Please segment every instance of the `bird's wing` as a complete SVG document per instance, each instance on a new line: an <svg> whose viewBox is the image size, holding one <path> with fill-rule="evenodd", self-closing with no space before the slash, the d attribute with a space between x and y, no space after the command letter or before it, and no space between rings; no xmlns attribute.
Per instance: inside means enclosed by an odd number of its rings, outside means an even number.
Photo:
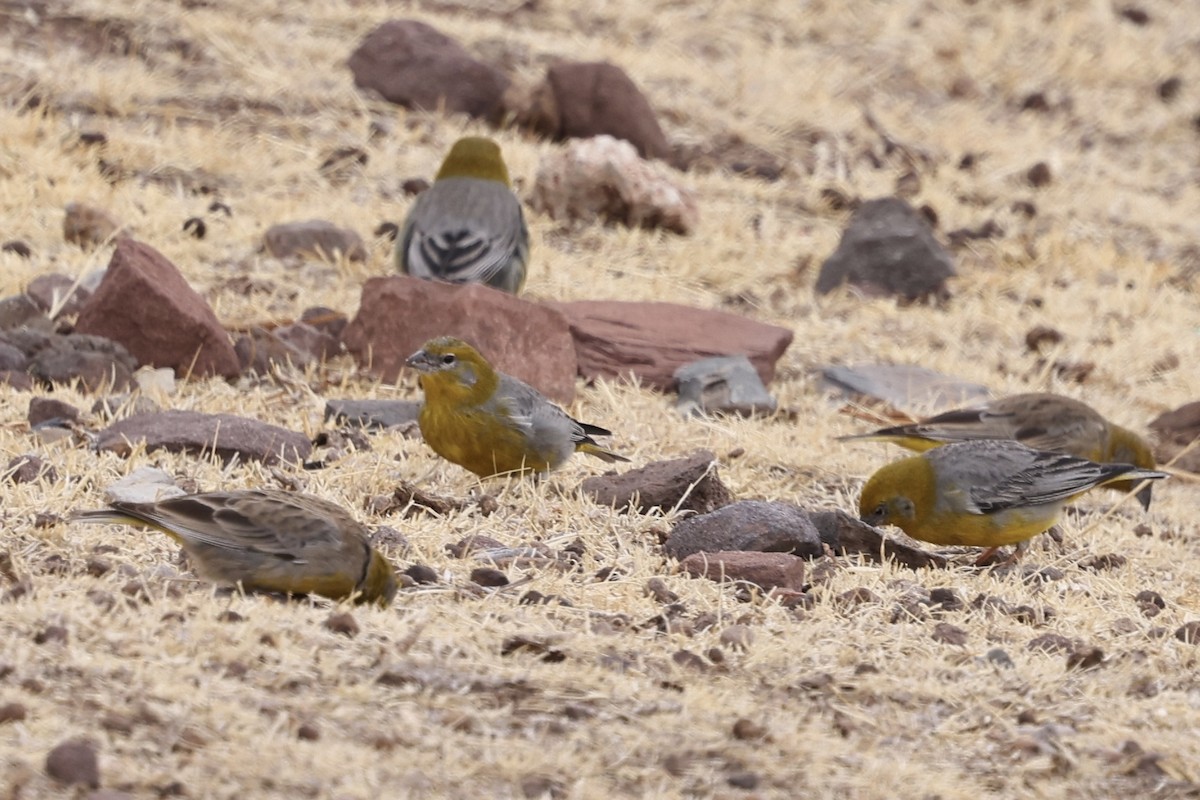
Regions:
<svg viewBox="0 0 1200 800"><path fill-rule="evenodd" d="M340 507L317 498L270 490L250 490L237 492L221 492L175 498L151 504L113 504L116 510L172 531L185 540L228 549L260 552L282 558L300 560L309 548L336 546L341 543L348 525L357 528L357 523Z"/></svg>
<svg viewBox="0 0 1200 800"><path fill-rule="evenodd" d="M962 483L969 488L967 493L976 513L991 513L1011 508L1035 506L1061 502L1110 480L1131 469L1128 465L1101 464L1068 455L1021 448L994 448L974 454L979 459L973 470L960 471L959 476ZM995 444L1014 444L1010 442L995 442Z"/></svg>
<svg viewBox="0 0 1200 800"><path fill-rule="evenodd" d="M527 247L527 234L519 201L509 188L498 182L465 178L442 179L420 196L405 226L401 245L407 257L407 268L411 275L457 283L487 282L507 267L520 248Z"/></svg>

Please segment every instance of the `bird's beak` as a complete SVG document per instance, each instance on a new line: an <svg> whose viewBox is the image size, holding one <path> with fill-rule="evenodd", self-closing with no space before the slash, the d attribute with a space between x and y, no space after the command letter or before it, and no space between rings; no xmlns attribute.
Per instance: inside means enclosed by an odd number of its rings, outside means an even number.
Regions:
<svg viewBox="0 0 1200 800"><path fill-rule="evenodd" d="M433 371L436 366L435 360L424 350L419 350L406 359L406 365L420 372L424 373Z"/></svg>
<svg viewBox="0 0 1200 800"><path fill-rule="evenodd" d="M1148 511L1151 503L1152 483L1148 482L1143 488L1137 492L1136 497L1144 510Z"/></svg>

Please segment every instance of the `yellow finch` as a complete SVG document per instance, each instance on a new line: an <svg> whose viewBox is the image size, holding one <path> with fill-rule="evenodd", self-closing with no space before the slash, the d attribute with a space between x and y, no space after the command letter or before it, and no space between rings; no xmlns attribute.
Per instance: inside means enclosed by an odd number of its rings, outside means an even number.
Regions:
<svg viewBox="0 0 1200 800"><path fill-rule="evenodd" d="M859 502L860 517L871 525L893 524L913 538L941 545L966 545L990 548L978 560L984 563L1001 545L1018 544L1017 558L1029 539L1055 525L1065 504L1080 493L1119 480L1135 482L1168 477L1165 473L1143 469L1130 464L1103 464L1064 454L1034 450L1013 440L980 440L946 445L889 464L876 471L864 485Z"/></svg>
<svg viewBox="0 0 1200 800"><path fill-rule="evenodd" d="M1156 465L1150 447L1134 432L1110 422L1085 403L1065 396L1049 393L1025 393L997 399L979 406L953 410L910 424L880 429L870 433L841 437L841 440L861 440L887 441L920 453L947 443L986 439L1013 439L1033 449L1068 454L1098 462L1131 464L1146 469L1153 469ZM1142 506L1148 509L1151 499L1151 488L1148 484L1137 494ZM1133 489L1133 481L1115 481L1110 487L1124 493Z"/></svg>
<svg viewBox="0 0 1200 800"><path fill-rule="evenodd" d="M314 595L388 605L397 589L393 566L371 546L365 529L344 508L315 496L268 489L193 494L148 503L113 502L110 509L81 512L73 518L82 522L128 524L158 529L182 545L201 577L225 585L240 585L244 590Z"/></svg>
<svg viewBox="0 0 1200 800"><path fill-rule="evenodd" d="M481 137L464 137L455 143L443 162L432 186L419 195L407 217L397 241L395 260L400 271L415 277L455 283L484 283L515 295L524 284L529 253L529 237L520 202L512 190L508 172L499 147L493 140Z"/></svg>
<svg viewBox="0 0 1200 800"><path fill-rule="evenodd" d="M557 468L575 452L588 453L610 463L629 460L600 446L592 436L611 436L611 431L576 421L526 383L495 370L472 345L450 336L432 339L406 361L409 366L419 371L424 400L418 419L423 438L438 455L482 477L507 473L546 472Z"/></svg>

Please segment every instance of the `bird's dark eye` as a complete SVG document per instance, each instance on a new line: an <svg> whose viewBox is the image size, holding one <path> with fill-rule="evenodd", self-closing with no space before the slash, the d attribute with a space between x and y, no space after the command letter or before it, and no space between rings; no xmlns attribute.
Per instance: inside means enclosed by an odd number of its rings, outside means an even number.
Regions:
<svg viewBox="0 0 1200 800"><path fill-rule="evenodd" d="M442 358L442 363L445 365L453 365L457 360L455 354L445 354Z"/></svg>

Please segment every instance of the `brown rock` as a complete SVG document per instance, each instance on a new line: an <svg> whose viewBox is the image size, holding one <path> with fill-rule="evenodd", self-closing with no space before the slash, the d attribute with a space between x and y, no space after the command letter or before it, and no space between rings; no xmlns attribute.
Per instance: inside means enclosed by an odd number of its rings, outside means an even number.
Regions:
<svg viewBox="0 0 1200 800"><path fill-rule="evenodd" d="M881 550L885 558L895 561L913 569L928 567L944 568L947 564L946 558L885 537L875 528L840 510L810 512L807 516L819 533L821 541L826 544L838 555L860 554L879 562Z"/></svg>
<svg viewBox="0 0 1200 800"><path fill-rule="evenodd" d="M347 62L357 87L376 91L388 101L408 108L431 111L462 112L474 117L489 117L493 112L510 81L500 71L471 57L463 47L431 26L415 20L391 20L380 25L367 35L351 55Z"/></svg>
<svg viewBox="0 0 1200 800"><path fill-rule="evenodd" d="M54 467L35 454L26 454L14 457L8 462L5 472L11 482L18 483L28 483L40 480L44 480L50 483L56 482L58 477Z"/></svg>
<svg viewBox="0 0 1200 800"><path fill-rule="evenodd" d="M270 464L286 461L302 461L311 454L311 443L302 434L252 419L229 414L208 414L191 411L174 410L144 414L135 414L113 424L99 433L95 445L97 450L114 452L127 457L137 442L144 442L147 453L161 448L171 452L187 452L204 456L215 452L226 463L233 459L261 461Z"/></svg>
<svg viewBox="0 0 1200 800"><path fill-rule="evenodd" d="M269 375L274 364L283 367L291 365L302 370L312 362L311 355L283 340L274 332L255 325L249 332L238 337L234 345L234 349L243 372L251 372L261 375Z"/></svg>
<svg viewBox="0 0 1200 800"><path fill-rule="evenodd" d="M605 134L630 142L642 157L664 159L670 155L670 148L649 102L630 78L620 67L608 62L584 62L562 61L549 67L544 82L532 91L530 114L520 121L539 134L558 140L570 138L587 138Z"/></svg>
<svg viewBox="0 0 1200 800"><path fill-rule="evenodd" d="M64 208L63 234L64 240L70 243L76 244L85 249L90 249L108 242L117 232L120 224L104 210L78 202L71 202Z"/></svg>
<svg viewBox="0 0 1200 800"><path fill-rule="evenodd" d="M30 426L34 427L53 421L73 422L78 420L80 412L71 404L55 398L39 396L30 398L27 420Z"/></svg>
<svg viewBox="0 0 1200 800"><path fill-rule="evenodd" d="M16 346L3 339L3 334L0 334L0 370L7 372L22 372L28 367L28 357Z"/></svg>
<svg viewBox="0 0 1200 800"><path fill-rule="evenodd" d="M85 304L76 323L76 332L104 336L122 344L143 364L174 368L178 374L237 376L239 365L228 335L205 300L191 288L174 265L149 245L130 239L121 239L117 245L104 278L94 294Z"/></svg>
<svg viewBox="0 0 1200 800"><path fill-rule="evenodd" d="M0 299L0 330L6 331L11 330L24 326L32 326L48 331L52 326L47 324L48 320L35 300L26 294L22 294Z"/></svg>
<svg viewBox="0 0 1200 800"><path fill-rule="evenodd" d="M395 381L406 358L431 338L451 334L472 343L494 367L530 384L552 399L568 403L573 397L577 369L574 344L565 316L554 308L531 302L480 284L454 285L397 275L370 279L364 284L360 309L343 333L342 340L348 352L385 381Z"/></svg>
<svg viewBox="0 0 1200 800"><path fill-rule="evenodd" d="M77 286L70 276L59 273L50 273L37 276L26 287L25 293L41 311L48 313L61 303L60 314L72 316L78 314L83 304L91 294L91 290L82 284Z"/></svg>
<svg viewBox="0 0 1200 800"><path fill-rule="evenodd" d="M328 221L314 220L275 224L263 234L263 246L267 253L276 258L305 257L336 262L341 256L351 261L366 261L367 251L362 239L355 231L339 227Z"/></svg>
<svg viewBox="0 0 1200 800"><path fill-rule="evenodd" d="M83 738L65 740L51 749L46 758L46 772L52 779L68 785L81 784L94 788L100 785L100 775L96 745L92 740Z"/></svg>
<svg viewBox="0 0 1200 800"><path fill-rule="evenodd" d="M719 311L704 310L665 302L576 301L547 304L566 315L574 339L580 373L587 379L621 377L633 373L645 384L667 391L675 390L675 371L685 364L710 356L741 354L749 358L765 385L774 378L776 362L794 338L791 330Z"/></svg>
<svg viewBox="0 0 1200 800"><path fill-rule="evenodd" d="M0 705L0 725L12 722L16 722L25 720L27 716L27 709L23 704L15 702L10 702Z"/></svg>
<svg viewBox="0 0 1200 800"><path fill-rule="evenodd" d="M9 370L0 370L0 383L8 386L18 391L32 391L34 387L33 379L25 372Z"/></svg>
<svg viewBox="0 0 1200 800"><path fill-rule="evenodd" d="M360 631L360 627L352 614L348 612L335 612L327 618L323 624L326 629L334 633L340 634L352 638L356 636Z"/></svg>
<svg viewBox="0 0 1200 800"><path fill-rule="evenodd" d="M612 225L620 224L630 228L655 229L660 228L683 235L690 233L698 225L699 213L696 193L672 180L666 169L641 159L630 144L606 135L571 142L566 148L547 153L540 161L530 201L531 207L557 220L599 221Z"/></svg>
<svg viewBox="0 0 1200 800"><path fill-rule="evenodd" d="M817 294L826 294L844 283L849 283L870 294L894 295L910 302L932 296L942 300L950 296L945 281L956 274L951 257L937 240L925 219L904 200L896 197L887 197L864 202L850 219L836 250L823 264L815 286Z"/></svg>
<svg viewBox="0 0 1200 800"><path fill-rule="evenodd" d="M595 476L585 479L581 485L582 491L598 504L613 507L619 510L643 513L656 508L666 511L676 508L706 513L732 502L732 494L719 478L714 454L708 451L698 451L684 458L657 462L619 474Z"/></svg>
<svg viewBox="0 0 1200 800"><path fill-rule="evenodd" d="M321 306L306 308L301 314L300 321L321 332L330 335L335 339L339 339L348 322L347 316L341 312Z"/></svg>
<svg viewBox="0 0 1200 800"><path fill-rule="evenodd" d="M0 245L0 252L12 253L22 258L30 258L32 255L32 249L27 243L21 240L9 240Z"/></svg>
<svg viewBox="0 0 1200 800"><path fill-rule="evenodd" d="M119 343L107 338L82 334L50 335L27 331L9 334L15 340L19 334L21 347L31 354L28 373L46 384L66 384L78 380L89 392L103 389L124 390L134 385L133 372L137 367L137 360Z"/></svg>
<svg viewBox="0 0 1200 800"><path fill-rule="evenodd" d="M664 546L666 554L680 561L697 552L738 551L786 552L808 557L822 555L823 549L818 532L803 509L789 503L754 500L744 500L731 503L711 512L687 518L676 524Z"/></svg>
<svg viewBox="0 0 1200 800"><path fill-rule="evenodd" d="M944 622L940 622L935 625L932 635L933 640L940 643L955 645L965 645L968 639L968 634L966 630L960 627Z"/></svg>
<svg viewBox="0 0 1200 800"><path fill-rule="evenodd" d="M777 588L798 592L803 591L805 570L803 558L787 553L775 553L746 551L722 552L697 552L681 561L682 570L695 577L704 577L716 581L740 581L753 584L765 590Z"/></svg>
<svg viewBox="0 0 1200 800"><path fill-rule="evenodd" d="M276 338L302 354L311 361L322 362L339 354L341 350L341 344L338 337L346 319L342 316L342 324L338 330L338 334L332 334L302 321L278 327L272 331Z"/></svg>
<svg viewBox="0 0 1200 800"><path fill-rule="evenodd" d="M1189 621L1180 626L1174 633L1175 638L1187 644L1200 644L1200 621Z"/></svg>

